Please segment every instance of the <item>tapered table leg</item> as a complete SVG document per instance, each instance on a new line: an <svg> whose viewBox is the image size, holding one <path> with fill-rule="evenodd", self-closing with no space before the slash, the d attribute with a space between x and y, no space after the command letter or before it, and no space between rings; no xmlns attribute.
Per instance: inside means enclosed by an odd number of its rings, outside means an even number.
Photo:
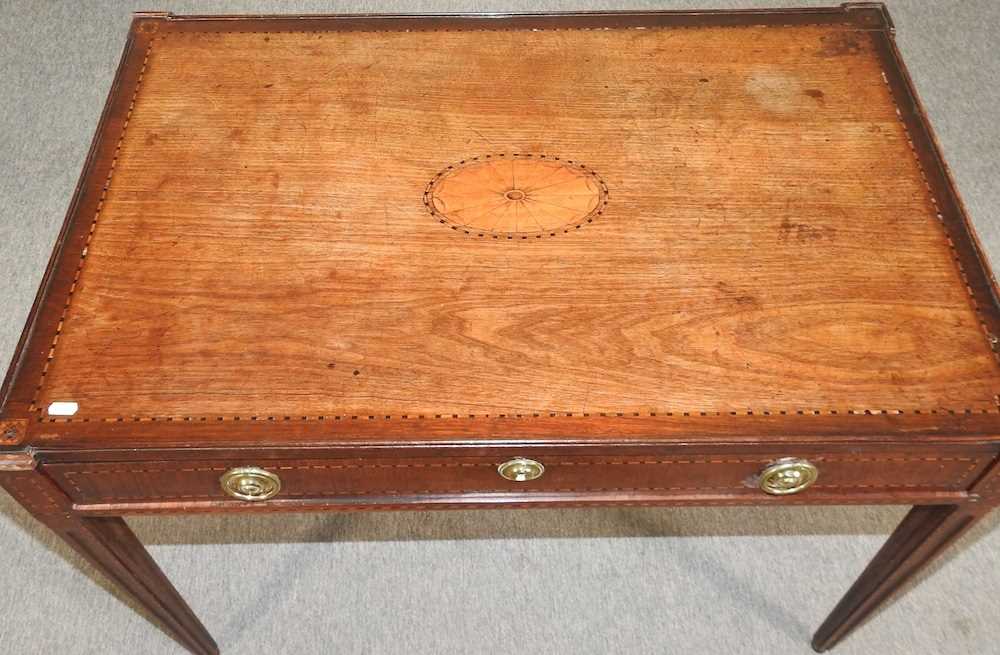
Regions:
<svg viewBox="0 0 1000 655"><path fill-rule="evenodd" d="M74 514L69 498L44 474L35 470L31 458L25 458L20 465L9 458L0 464L0 484L34 516L52 530L157 619L168 634L195 655L215 655L219 651L213 639L125 522L117 517L85 517Z"/></svg>
<svg viewBox="0 0 1000 655"><path fill-rule="evenodd" d="M818 653L830 649L874 612L892 593L977 521L988 513L989 506L967 505L918 506L910 511L861 575L817 631L811 643Z"/></svg>

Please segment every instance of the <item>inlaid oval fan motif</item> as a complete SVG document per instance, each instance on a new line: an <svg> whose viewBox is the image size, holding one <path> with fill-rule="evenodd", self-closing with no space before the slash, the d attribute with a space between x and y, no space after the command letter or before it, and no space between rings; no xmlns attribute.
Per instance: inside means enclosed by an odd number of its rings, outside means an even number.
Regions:
<svg viewBox="0 0 1000 655"><path fill-rule="evenodd" d="M607 186L595 172L577 162L544 155L520 154L496 154L465 160L442 171L430 181L424 195L424 202L431 214L441 223L474 236L511 239L541 238L571 231L592 221L602 213L608 197Z"/></svg>

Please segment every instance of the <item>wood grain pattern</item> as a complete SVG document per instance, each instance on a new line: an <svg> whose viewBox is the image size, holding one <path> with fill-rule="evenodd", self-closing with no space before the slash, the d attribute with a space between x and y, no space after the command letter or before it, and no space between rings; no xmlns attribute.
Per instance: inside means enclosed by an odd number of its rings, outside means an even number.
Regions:
<svg viewBox="0 0 1000 655"><path fill-rule="evenodd" d="M832 409L995 409L996 364L964 289L865 32L819 27L463 33L175 33L153 41L111 182L36 407L61 399L80 402L79 418L166 416L490 414L505 412L629 412ZM499 146L512 152L579 152L614 188L613 215L567 238L534 243L481 243L440 229L421 209L423 186L443 165ZM720 50L734 53L732 62L707 56Z"/></svg>

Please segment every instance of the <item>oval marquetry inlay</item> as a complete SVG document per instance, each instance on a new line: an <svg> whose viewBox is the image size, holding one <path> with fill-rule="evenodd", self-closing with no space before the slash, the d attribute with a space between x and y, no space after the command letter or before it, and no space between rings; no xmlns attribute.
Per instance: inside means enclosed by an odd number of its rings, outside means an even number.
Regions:
<svg viewBox="0 0 1000 655"><path fill-rule="evenodd" d="M597 174L579 163L550 156L521 154L501 154L472 158L445 169L430 182L424 196L424 202L428 209L441 223L475 236L511 239L550 236L569 231L591 222L602 212L607 200L607 187Z"/></svg>

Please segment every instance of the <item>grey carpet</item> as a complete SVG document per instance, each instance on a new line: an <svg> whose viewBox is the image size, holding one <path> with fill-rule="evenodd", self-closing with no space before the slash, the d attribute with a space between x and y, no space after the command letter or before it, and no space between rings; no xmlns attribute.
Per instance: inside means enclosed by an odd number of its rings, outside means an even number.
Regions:
<svg viewBox="0 0 1000 655"><path fill-rule="evenodd" d="M809 654L808 638L900 518L902 508L806 508L757 510L725 508L286 515L254 518L144 518L131 523L227 653L361 654L518 653L594 654L753 653ZM0 22L0 365L9 361L83 161L119 55L132 9L161 9L184 13L526 10L772 6L781 2L532 2L526 1L432 2L58 2L1 0ZM972 216L992 260L1000 265L1000 61L1000 2L891 1L899 42ZM8 653L180 653L181 649L102 588L90 569L4 495L0 494L0 649ZM837 648L838 655L1000 654L1000 512L969 534L909 592Z"/></svg>

